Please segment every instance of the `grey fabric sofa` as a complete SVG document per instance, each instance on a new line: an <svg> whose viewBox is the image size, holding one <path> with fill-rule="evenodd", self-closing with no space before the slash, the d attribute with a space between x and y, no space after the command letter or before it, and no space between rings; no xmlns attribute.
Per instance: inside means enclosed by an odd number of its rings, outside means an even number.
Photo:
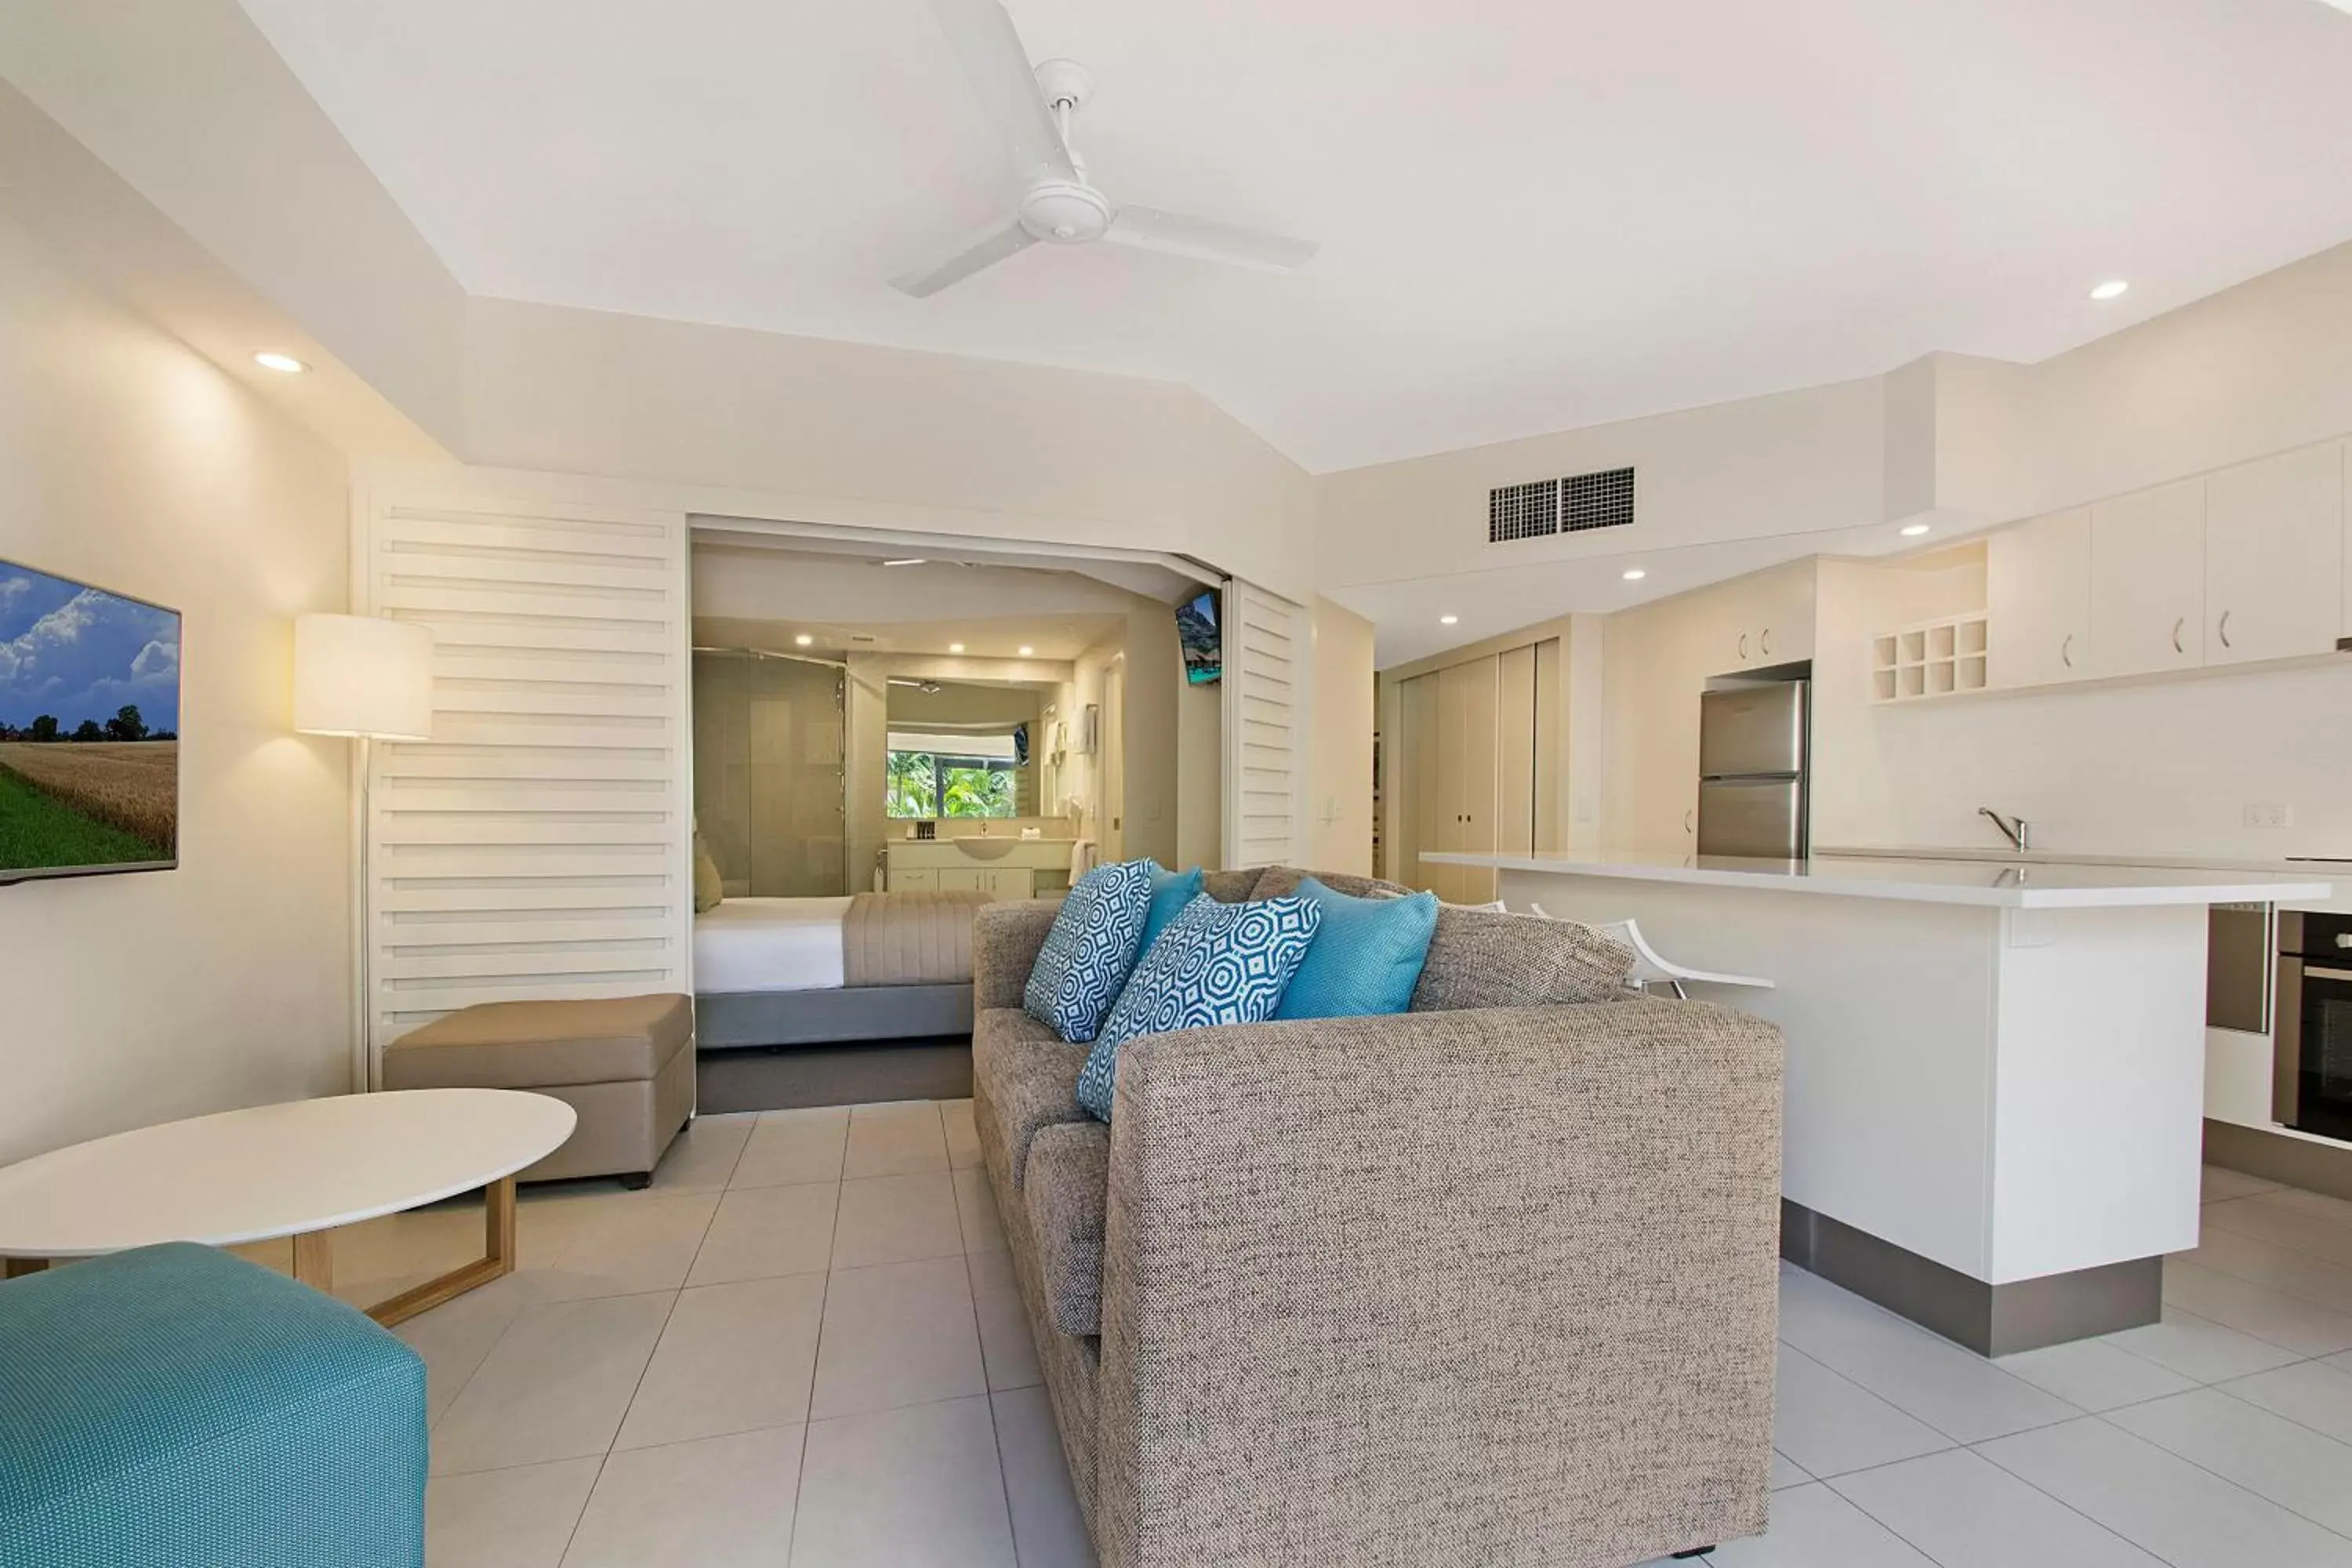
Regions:
<svg viewBox="0 0 2352 1568"><path fill-rule="evenodd" d="M1086 1120L1072 1097L1087 1047L1063 1043L1021 1011L1022 988L1055 912L1043 902L990 905L976 924L975 1118L1077 1497L1106 1568L1290 1563L1615 1567L1759 1532L1766 1526L1775 1327L1782 1047L1770 1025L1706 1005L1641 999L1525 1008L1453 1007L1386 1017L1193 1029L1134 1041L1122 1054L1111 1127ZM1490 963L1494 942L1453 941L1471 927L1444 910L1431 968ZM1264 879L1252 871L1214 874L1208 891L1231 902ZM1444 1005L1448 977L1425 975L1423 1001Z"/></svg>

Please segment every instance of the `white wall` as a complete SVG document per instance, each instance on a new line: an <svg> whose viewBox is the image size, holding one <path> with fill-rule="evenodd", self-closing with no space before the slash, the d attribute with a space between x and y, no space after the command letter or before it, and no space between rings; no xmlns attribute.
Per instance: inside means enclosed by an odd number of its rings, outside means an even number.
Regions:
<svg viewBox="0 0 2352 1568"><path fill-rule="evenodd" d="M1311 868L1363 875L1371 874L1371 781L1375 696L1372 623L1331 601L1318 598L1309 608L1311 692L1305 760L1307 774L1300 864Z"/></svg>
<svg viewBox="0 0 2352 1568"><path fill-rule="evenodd" d="M92 290L22 228L0 226L0 556L169 605L184 615L181 868L172 872L26 884L0 889L0 983L8 997L0 1048L0 1160L173 1117L348 1089L352 1021L347 743L289 733L290 617L348 604L349 495L342 459L184 347Z"/></svg>

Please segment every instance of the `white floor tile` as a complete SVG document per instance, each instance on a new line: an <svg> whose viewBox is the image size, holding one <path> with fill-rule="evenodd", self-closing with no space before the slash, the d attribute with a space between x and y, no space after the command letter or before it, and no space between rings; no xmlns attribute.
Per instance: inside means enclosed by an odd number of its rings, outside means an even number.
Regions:
<svg viewBox="0 0 2352 1568"><path fill-rule="evenodd" d="M2158 1568L2159 1560L1969 1450L1955 1449L1838 1479L1831 1484L1837 1491L1944 1568Z"/></svg>
<svg viewBox="0 0 2352 1568"><path fill-rule="evenodd" d="M615 1453L607 1460L582 1517L562 1568L746 1568L789 1563L804 1429L794 1426Z"/></svg>
<svg viewBox="0 0 2352 1568"><path fill-rule="evenodd" d="M944 1172L949 1169L942 1119L937 1101L908 1101L890 1104L856 1107L851 1113L843 1175L847 1179L929 1172Z"/></svg>
<svg viewBox="0 0 2352 1568"><path fill-rule="evenodd" d="M2164 1296L2166 1302L2307 1357L2324 1355L2352 1349L2352 1317L2254 1282L2173 1258L2165 1264Z"/></svg>
<svg viewBox="0 0 2352 1568"><path fill-rule="evenodd" d="M2111 1424L2109 1416L2088 1418L2004 1437L1979 1447L1982 1456L2178 1568L2344 1568L2352 1563L2352 1543Z"/></svg>
<svg viewBox="0 0 2352 1568"><path fill-rule="evenodd" d="M427 1366L427 1422L437 1423L528 1301L526 1283L520 1276L509 1275L476 1289L397 1326L393 1331L420 1355Z"/></svg>
<svg viewBox="0 0 2352 1568"><path fill-rule="evenodd" d="M610 1447L676 1299L667 1293L585 1300L531 1306L518 1315L432 1433L432 1470L436 1474L495 1468L604 1453Z"/></svg>
<svg viewBox="0 0 2352 1568"><path fill-rule="evenodd" d="M836 1182L840 1179L849 1117L847 1108L823 1108L762 1113L730 1178L733 1188Z"/></svg>
<svg viewBox="0 0 2352 1568"><path fill-rule="evenodd" d="M2083 1409L2095 1412L2185 1392L2198 1385L2190 1379L2156 1363L2095 1339L2070 1342L1999 1358L1995 1365Z"/></svg>
<svg viewBox="0 0 2352 1568"><path fill-rule="evenodd" d="M1780 1338L1955 1440L1971 1442L2068 1418L2078 1413L2068 1404L2002 1371L1990 1362L1802 1270L1783 1272Z"/></svg>
<svg viewBox="0 0 2352 1568"><path fill-rule="evenodd" d="M2186 1262L2251 1281L2341 1312L2352 1312L2352 1268L2283 1244L2218 1226L2204 1226L2199 1247L2168 1260Z"/></svg>
<svg viewBox="0 0 2352 1568"><path fill-rule="evenodd" d="M425 1502L426 1568L558 1568L599 1472L601 1458L592 1457L545 1464L459 1475L434 1477L427 1484Z"/></svg>
<svg viewBox="0 0 2352 1568"><path fill-rule="evenodd" d="M834 1268L851 1268L961 1255L964 1247L950 1174L943 1168L936 1171L845 1180L842 1184L831 1259Z"/></svg>
<svg viewBox="0 0 2352 1568"><path fill-rule="evenodd" d="M985 1171L977 1167L956 1170L952 1175L955 1202L962 1234L963 1249L969 1252L1003 1250L1006 1245L992 1185Z"/></svg>
<svg viewBox="0 0 2352 1568"><path fill-rule="evenodd" d="M630 1194L583 1203L582 1210L570 1218L571 1238L547 1268L525 1270L531 1297L541 1302L677 1290L684 1282L720 1199L717 1190L674 1194Z"/></svg>
<svg viewBox="0 0 2352 1568"><path fill-rule="evenodd" d="M971 1398L813 1423L808 1431L792 1562L794 1568L1015 1568L1014 1549L988 1399Z"/></svg>
<svg viewBox="0 0 2352 1568"><path fill-rule="evenodd" d="M1009 1253L1001 1250L972 1254L967 1258L989 1389L1002 1391L1032 1386L1043 1382L1034 1342Z"/></svg>
<svg viewBox="0 0 2352 1568"><path fill-rule="evenodd" d="M2277 1193L2206 1205L2202 1211L2202 1228L2225 1230L2264 1240L2315 1258L2343 1266L2352 1266L2352 1220L2335 1209L2312 1206L2313 1202L2333 1202L2305 1194L2305 1204L2282 1203Z"/></svg>
<svg viewBox="0 0 2352 1568"><path fill-rule="evenodd" d="M1778 1490L1792 1486L1804 1484L1815 1479L1776 1449L1771 1456L1769 1484L1771 1489Z"/></svg>
<svg viewBox="0 0 2352 1568"><path fill-rule="evenodd" d="M993 1394L992 1403L998 1442L1020 1568L1094 1568L1097 1561L1071 1482L1046 1392L1040 1386Z"/></svg>
<svg viewBox="0 0 2352 1568"><path fill-rule="evenodd" d="M2352 1533L2352 1447L2216 1389L2205 1389L2114 1413L2115 1424L2305 1518L2342 1533Z"/></svg>
<svg viewBox="0 0 2352 1568"><path fill-rule="evenodd" d="M2211 1165L2202 1167L2202 1196L2205 1203L2221 1202L2274 1189L2278 1185L2264 1179Z"/></svg>
<svg viewBox="0 0 2352 1568"><path fill-rule="evenodd" d="M2341 1226L2352 1227L2352 1200L2290 1187L2273 1186L2263 1194L2265 1202L2280 1207L2331 1220Z"/></svg>
<svg viewBox="0 0 2352 1568"><path fill-rule="evenodd" d="M651 1189L657 1192L677 1192L722 1189L727 1185L758 1121L753 1115L697 1117L687 1123L665 1152L654 1173Z"/></svg>
<svg viewBox="0 0 2352 1568"><path fill-rule="evenodd" d="M2102 1336L2102 1342L2150 1360L2202 1384L2242 1376L2299 1360L2294 1352L2212 1322L2168 1303L2159 1322Z"/></svg>
<svg viewBox="0 0 2352 1568"><path fill-rule="evenodd" d="M811 1415L819 1419L983 1394L986 1388L971 1294L963 1259L956 1257L835 1272L827 1284Z"/></svg>
<svg viewBox="0 0 2352 1568"><path fill-rule="evenodd" d="M976 1132L973 1101L967 1099L942 1102L940 1108L950 1165L951 1169L966 1169L980 1166L982 1158Z"/></svg>
<svg viewBox="0 0 2352 1568"><path fill-rule="evenodd" d="M620 1448L635 1448L806 1421L825 1286L824 1275L805 1274L691 1289L681 1293L628 1410L616 1443Z"/></svg>
<svg viewBox="0 0 2352 1568"><path fill-rule="evenodd" d="M1777 1360L1773 1445L1812 1477L1830 1476L1918 1456L1951 1446L1950 1439L1804 1354L1782 1345Z"/></svg>
<svg viewBox="0 0 2352 1568"><path fill-rule="evenodd" d="M832 1183L730 1189L724 1195L686 1279L689 1287L825 1270L831 1255L840 1188Z"/></svg>
<svg viewBox="0 0 2352 1568"><path fill-rule="evenodd" d="M1766 1534L1721 1544L1707 1561L1718 1568L1934 1568L1924 1556L1822 1483L1813 1483L1772 1493L1770 1523Z"/></svg>
<svg viewBox="0 0 2352 1568"><path fill-rule="evenodd" d="M2228 1393L2343 1442L2352 1444L2352 1354L2328 1361L2302 1363L2218 1385Z"/></svg>

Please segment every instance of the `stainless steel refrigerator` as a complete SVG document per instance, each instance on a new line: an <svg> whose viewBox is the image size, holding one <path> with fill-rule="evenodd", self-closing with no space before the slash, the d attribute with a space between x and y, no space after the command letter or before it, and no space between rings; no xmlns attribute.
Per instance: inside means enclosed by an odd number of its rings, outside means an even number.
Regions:
<svg viewBox="0 0 2352 1568"><path fill-rule="evenodd" d="M1696 838L1700 855L1796 859L1808 855L1808 808L1809 680L1790 680L1706 692L1701 699L1700 781Z"/></svg>

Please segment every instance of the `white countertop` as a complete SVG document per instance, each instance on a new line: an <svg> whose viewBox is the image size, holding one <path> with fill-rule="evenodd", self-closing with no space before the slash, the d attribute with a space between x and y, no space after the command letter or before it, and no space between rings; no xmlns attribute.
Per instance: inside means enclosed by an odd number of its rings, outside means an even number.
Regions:
<svg viewBox="0 0 2352 1568"><path fill-rule="evenodd" d="M1769 891L2010 909L2122 908L2326 900L2334 896L2329 882L2161 868L1836 856L1803 861L1765 860L1722 857L1672 857L1628 852L1580 851L1520 854L1424 852L1423 860L1506 870Z"/></svg>

